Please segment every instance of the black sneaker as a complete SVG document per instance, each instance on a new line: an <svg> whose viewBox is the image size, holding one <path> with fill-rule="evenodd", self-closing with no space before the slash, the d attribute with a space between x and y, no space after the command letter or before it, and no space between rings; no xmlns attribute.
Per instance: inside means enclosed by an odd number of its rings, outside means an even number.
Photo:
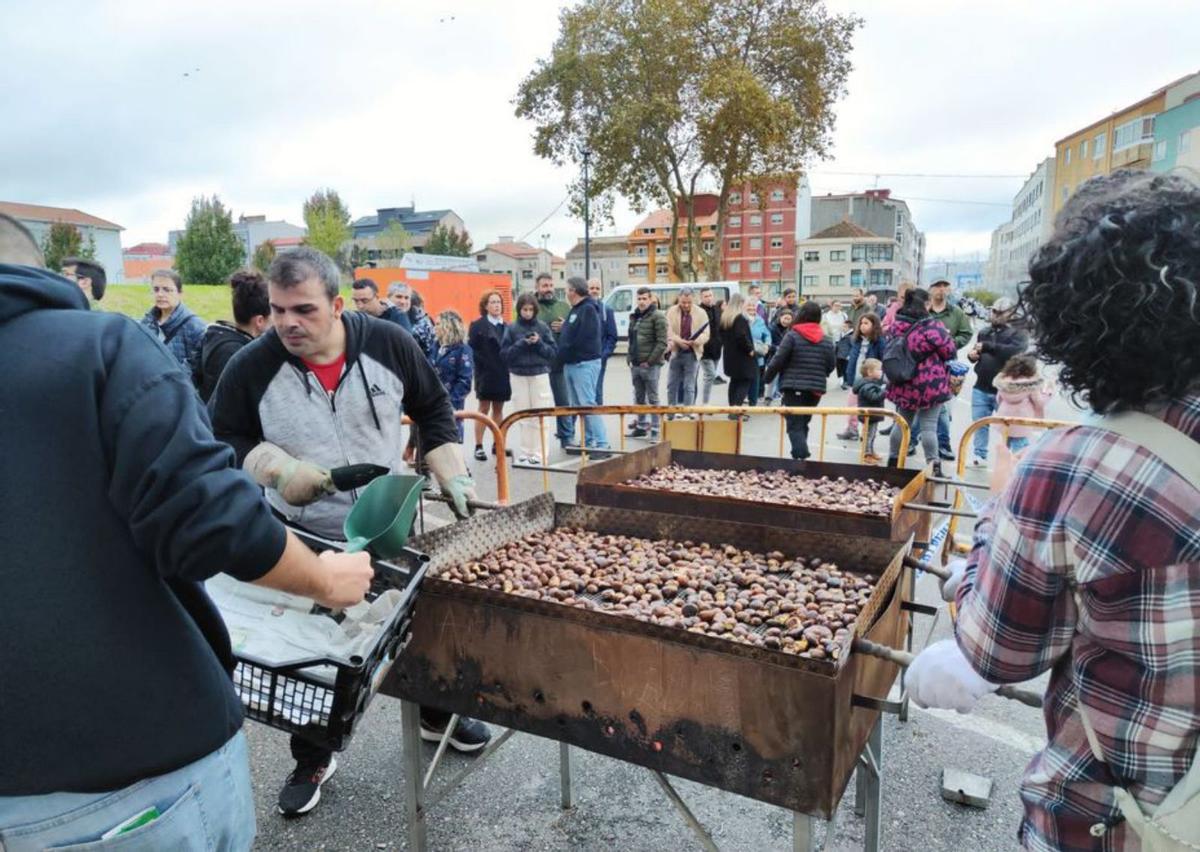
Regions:
<svg viewBox="0 0 1200 852"><path fill-rule="evenodd" d="M715 385L723 385L728 383L722 376L719 375L714 378L713 383Z"/></svg>
<svg viewBox="0 0 1200 852"><path fill-rule="evenodd" d="M458 751L464 753L475 753L486 747L491 738L491 734L487 726L477 720L465 717L460 717L454 731L450 736L449 744ZM420 722L421 737L424 741L439 742L444 732L444 727L439 727L423 718Z"/></svg>
<svg viewBox="0 0 1200 852"><path fill-rule="evenodd" d="M640 427L635 427L626 433L626 437L635 438L645 437L647 434L647 430Z"/></svg>
<svg viewBox="0 0 1200 852"><path fill-rule="evenodd" d="M476 460L483 461L487 461L487 455L482 446L477 444L474 451L474 457Z"/></svg>
<svg viewBox="0 0 1200 852"><path fill-rule="evenodd" d="M907 455L909 457L915 456L917 452L918 445L913 445L908 448Z"/></svg>
<svg viewBox="0 0 1200 852"><path fill-rule="evenodd" d="M336 756L331 755L328 764L318 765L306 765L298 764L285 783L280 792L277 806L278 812L286 816L298 816L309 812L319 803L321 796L320 787L333 776L337 768Z"/></svg>
<svg viewBox="0 0 1200 852"><path fill-rule="evenodd" d="M891 434L892 428L892 424L878 430L878 434L886 436Z"/></svg>

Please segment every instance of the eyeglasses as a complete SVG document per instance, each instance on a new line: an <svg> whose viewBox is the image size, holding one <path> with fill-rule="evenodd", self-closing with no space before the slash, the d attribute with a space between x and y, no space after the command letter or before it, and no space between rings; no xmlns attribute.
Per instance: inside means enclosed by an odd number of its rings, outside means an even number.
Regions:
<svg viewBox="0 0 1200 852"><path fill-rule="evenodd" d="M169 294L178 293L177 289L171 286L152 286L151 289L154 294Z"/></svg>

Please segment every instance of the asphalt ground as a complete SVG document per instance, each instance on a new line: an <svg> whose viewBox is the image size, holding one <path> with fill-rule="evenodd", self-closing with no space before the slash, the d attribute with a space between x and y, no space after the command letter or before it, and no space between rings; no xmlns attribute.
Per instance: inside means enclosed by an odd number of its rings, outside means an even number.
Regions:
<svg viewBox="0 0 1200 852"><path fill-rule="evenodd" d="M681 850L702 848L692 832L665 797L648 770L573 748L575 804L569 811L559 808L558 743L517 733L465 784L429 809L428 844L436 850ZM1040 711L990 695L969 715L912 708L907 723L885 714L882 798L882 848L890 850L1014 850L1021 808L1017 792L1025 765L1045 739ZM258 817L257 849L352 850L407 848L399 701L381 697L373 702L313 813L287 820L275 812L277 790L292 767L286 734L251 722L247 724ZM792 815L785 810L676 778L675 786L723 850L790 850ZM977 809L944 801L940 795L942 770L947 767L967 770L994 782L988 808ZM862 849L864 821L853 813L854 783L850 780L827 849ZM744 453L778 456L779 418L756 415L747 426ZM605 394L610 403L631 403L628 368L616 357L609 363ZM542 473L513 470L510 498L515 501L542 493ZM964 390L952 404L954 445L970 420L970 375ZM832 437L844 425L829 421L826 459L853 462L857 449ZM495 498L494 462L471 462L482 500ZM550 483L558 500L573 501L574 475L554 472ZM434 787L474 759L449 752ZM935 580L926 574L917 584L918 600L940 604ZM1055 399L1047 416L1075 420L1079 414L1064 401ZM943 612L930 639L949 637L949 620ZM432 524L447 519L444 507L430 505L425 521ZM924 644L932 619L917 617L917 644ZM846 392L831 388L822 405L843 405ZM714 402L725 403L727 384L714 388ZM616 445L616 418L610 418L609 439ZM968 471L968 478L986 479L986 472ZM424 745L426 765L435 746ZM1030 687L1044 689L1044 678Z"/></svg>

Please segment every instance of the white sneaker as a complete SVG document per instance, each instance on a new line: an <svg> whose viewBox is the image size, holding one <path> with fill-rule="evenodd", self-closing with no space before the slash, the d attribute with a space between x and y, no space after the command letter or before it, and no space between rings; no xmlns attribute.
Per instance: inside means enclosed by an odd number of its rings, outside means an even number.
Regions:
<svg viewBox="0 0 1200 852"><path fill-rule="evenodd" d="M537 466L542 466L542 460L539 455L529 455L524 460L526 464Z"/></svg>

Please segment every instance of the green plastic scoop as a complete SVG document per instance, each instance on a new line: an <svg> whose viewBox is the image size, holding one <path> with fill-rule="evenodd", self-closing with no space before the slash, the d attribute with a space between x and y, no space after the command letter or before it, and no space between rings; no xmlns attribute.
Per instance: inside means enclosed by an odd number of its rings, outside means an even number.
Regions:
<svg viewBox="0 0 1200 852"><path fill-rule="evenodd" d="M422 489L426 480L424 476L392 474L378 477L368 484L344 520L343 531L348 544L344 552L351 553L367 550L376 558L385 560L395 558L401 555L411 532Z"/></svg>

